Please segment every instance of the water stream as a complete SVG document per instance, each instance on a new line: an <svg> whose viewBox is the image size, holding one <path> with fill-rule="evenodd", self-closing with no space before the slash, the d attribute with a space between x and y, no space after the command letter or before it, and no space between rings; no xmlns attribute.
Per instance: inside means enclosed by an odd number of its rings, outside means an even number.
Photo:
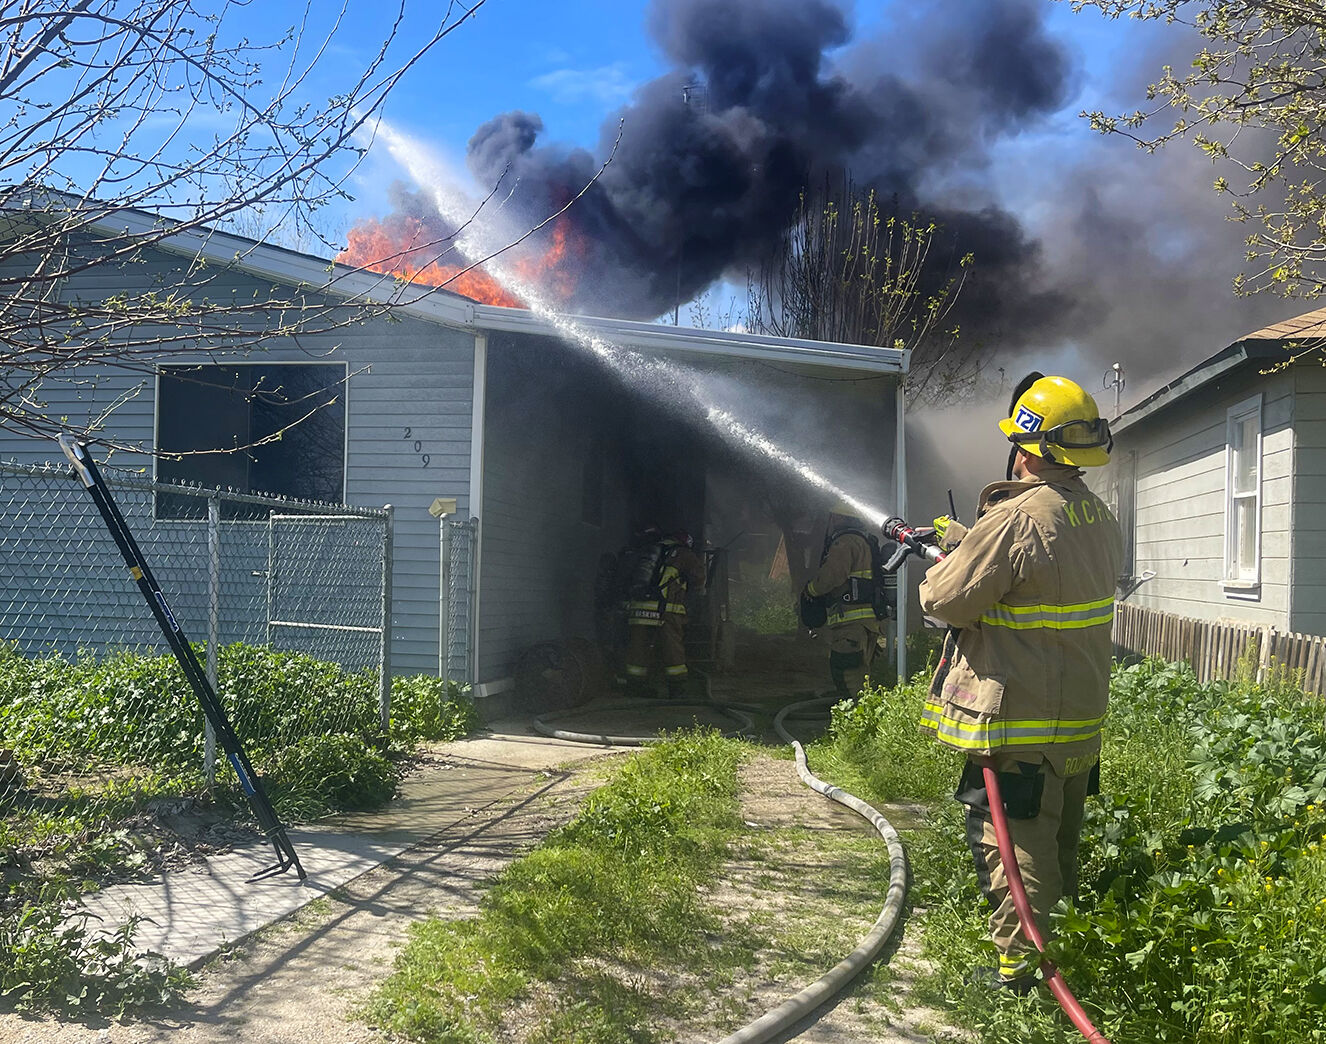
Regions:
<svg viewBox="0 0 1326 1044"><path fill-rule="evenodd" d="M865 520L877 527L891 514L858 498L829 481L818 469L781 449L770 437L734 415L732 411L713 399L696 372L609 342L553 307L539 289L517 275L498 257L484 263L484 267L495 280L526 303L529 310L555 328L563 339L589 353L634 385L661 400L689 401L722 437L773 463L812 486L853 506ZM380 121L376 134L399 164L429 196L443 217L464 229L452 243L468 264L490 255L511 240L488 223L473 216L474 202L449 187L455 182L439 161L421 144Z"/></svg>

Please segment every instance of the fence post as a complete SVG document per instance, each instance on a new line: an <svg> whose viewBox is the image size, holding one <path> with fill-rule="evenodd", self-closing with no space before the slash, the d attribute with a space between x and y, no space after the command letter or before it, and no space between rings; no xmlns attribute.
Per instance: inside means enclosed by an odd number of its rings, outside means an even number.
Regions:
<svg viewBox="0 0 1326 1044"><path fill-rule="evenodd" d="M218 676L221 553L219 536L220 514L220 502L218 493L212 493L207 498L208 519L207 532L209 561L208 574L208 602L209 606L206 657L206 672L209 683L219 699ZM204 715L204 774L205 784L209 792L215 783L216 737L210 718Z"/></svg>
<svg viewBox="0 0 1326 1044"><path fill-rule="evenodd" d="M444 682L444 693L450 680L449 612L451 574L450 557L449 515L444 513L439 518L439 543L440 561L439 584L439 678Z"/></svg>
<svg viewBox="0 0 1326 1044"><path fill-rule="evenodd" d="M388 504L383 506L386 514L383 547L382 578L382 599L380 651L380 722L384 735L389 731L392 675L391 656L392 594L392 570L394 554L394 510L392 505Z"/></svg>
<svg viewBox="0 0 1326 1044"><path fill-rule="evenodd" d="M1259 634L1259 642L1260 642L1256 680L1260 684L1265 681L1270 667L1271 653L1271 636L1274 629L1268 625L1261 628Z"/></svg>

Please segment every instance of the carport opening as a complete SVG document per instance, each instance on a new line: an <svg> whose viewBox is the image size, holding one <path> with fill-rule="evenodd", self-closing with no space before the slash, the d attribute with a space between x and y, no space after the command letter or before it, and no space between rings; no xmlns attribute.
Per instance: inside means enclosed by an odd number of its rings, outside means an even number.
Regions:
<svg viewBox="0 0 1326 1044"><path fill-rule="evenodd" d="M612 620L621 595L608 584L612 561L647 527L688 532L707 559L710 585L688 608L687 663L711 677L714 688L754 697L763 685L772 697L829 689L827 644L811 638L795 617L796 594L818 566L831 499L782 467L720 437L693 405L658 402L554 338L500 333L488 343L483 459L479 633L479 681L514 678L531 710L609 692L620 636ZM886 506L893 499L896 376L713 356L674 359L700 374L716 396L796 456L813 464L837 485L869 503ZM577 657L594 660L580 696L529 685L529 677L548 674L549 646L578 649ZM890 671L891 653L881 650L877 675Z"/></svg>

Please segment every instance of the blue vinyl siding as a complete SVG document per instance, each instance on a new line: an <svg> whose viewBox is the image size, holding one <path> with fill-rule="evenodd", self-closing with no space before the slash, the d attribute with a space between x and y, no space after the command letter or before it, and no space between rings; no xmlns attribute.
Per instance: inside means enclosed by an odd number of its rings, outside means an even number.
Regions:
<svg viewBox="0 0 1326 1044"><path fill-rule="evenodd" d="M406 316L391 320L380 316L322 332L264 339L260 348L237 354L217 344L183 353L174 351L147 362L335 362L348 369L345 501L351 505L378 507L391 503L395 510L393 666L397 673L436 672L438 664L438 523L427 511L436 496L456 496L461 512L468 512L474 349L474 333ZM76 380L49 380L42 390L48 415L81 427L110 409L101 429L110 440L146 451L154 444L156 379L152 372L132 372L108 367L80 371ZM174 285L182 260L165 252L153 252L138 264L95 269L72 278L60 289L66 300L96 301L131 286L137 289ZM205 294L213 300L232 295L239 301L273 294L272 281L234 270L213 269L208 272ZM62 459L55 444L0 429L0 459L31 463ZM120 450L113 455L114 465L154 472L150 455ZM185 529L203 530L201 523L171 523Z"/></svg>

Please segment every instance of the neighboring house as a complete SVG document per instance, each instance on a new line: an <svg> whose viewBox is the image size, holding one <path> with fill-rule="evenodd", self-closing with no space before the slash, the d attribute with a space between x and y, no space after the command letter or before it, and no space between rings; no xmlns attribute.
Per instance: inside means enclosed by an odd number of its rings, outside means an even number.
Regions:
<svg viewBox="0 0 1326 1044"><path fill-rule="evenodd" d="M577 320L584 329L648 362L672 360L687 368L641 395L629 368L614 373L530 311L483 305L449 292L406 289L414 297L391 313L323 334L271 338L256 352L237 355L218 343L206 352L148 359L147 375L109 369L83 385L53 384L47 396L49 413L79 427L117 401L102 429L108 438L144 448L141 455L117 452L114 463L148 468L156 477L395 510L391 665L397 673L439 671L439 523L428 511L437 498L455 498L459 518L479 517L477 678L482 695L504 690L522 650L539 641L593 635L593 588L600 557L626 544L634 527L648 521L686 528L719 544L738 535L721 531L720 504L756 470L766 476L761 490L798 481L748 447L715 438L711 421L727 410L751 421L788 452L832 466L834 480L888 510L904 500L894 481L905 352L601 319ZM370 297L382 290L383 278L347 269L330 270L325 260L217 233L186 233L167 240L130 265L71 276L58 290L72 300L94 303L128 287L175 286L183 268L207 258L208 293L267 294L277 285L309 298L334 277L335 295ZM154 447L242 445L248 431L274 422L253 390L277 385L307 394L309 403L338 398L252 461L246 453L167 460L148 455ZM36 463L58 456L52 445L0 430L0 460ZM161 220L140 211L115 213L114 227L149 230ZM708 404L676 391L696 373ZM197 526L169 504L157 503L157 517ZM676 403L657 402L659 388L675 394Z"/></svg>
<svg viewBox="0 0 1326 1044"><path fill-rule="evenodd" d="M1101 477L1102 489L1116 505L1125 536L1125 573L1137 577L1151 570L1156 575L1127 598L1130 603L1201 620L1229 619L1306 634L1326 634L1326 371L1321 350L1326 344L1326 308L1276 324L1246 336L1148 396L1112 423L1115 441L1111 464Z"/></svg>

